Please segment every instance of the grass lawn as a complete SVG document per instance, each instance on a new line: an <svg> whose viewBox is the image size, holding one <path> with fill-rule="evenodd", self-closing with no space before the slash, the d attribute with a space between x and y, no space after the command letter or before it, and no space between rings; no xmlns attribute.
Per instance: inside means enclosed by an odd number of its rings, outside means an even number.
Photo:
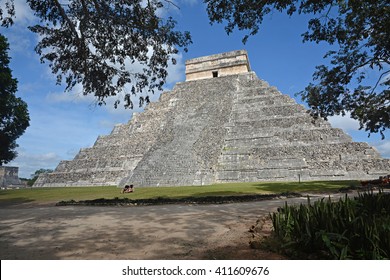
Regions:
<svg viewBox="0 0 390 280"><path fill-rule="evenodd" d="M0 204L13 203L36 202L36 203L55 202L73 200L77 201L103 198L107 199L120 198L138 199L159 198L157 197L168 198L199 197L212 196L235 196L253 194L270 194L290 192L329 192L336 191L341 188L353 185L359 185L357 181L319 181L314 182L266 182L244 183L232 183L203 186L165 187L159 187L135 188L135 193L121 194L121 189L113 186L91 187L68 187L46 188L30 188L10 190L0 190Z"/></svg>

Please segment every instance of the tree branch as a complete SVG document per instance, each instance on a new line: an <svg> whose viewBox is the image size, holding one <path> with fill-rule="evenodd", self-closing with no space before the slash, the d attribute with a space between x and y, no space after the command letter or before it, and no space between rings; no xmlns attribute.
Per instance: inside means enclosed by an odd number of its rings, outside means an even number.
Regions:
<svg viewBox="0 0 390 280"><path fill-rule="evenodd" d="M78 33L74 24L73 23L66 14L66 13L61 4L60 4L58 0L54 0L54 2L57 8L58 8L62 18L69 26L71 30L74 34L79 41L80 39Z"/></svg>
<svg viewBox="0 0 390 280"><path fill-rule="evenodd" d="M87 5L85 2L85 0L81 0L81 2L84 14L85 14L88 20L89 17L89 13Z"/></svg>
<svg viewBox="0 0 390 280"><path fill-rule="evenodd" d="M379 84L382 78L385 74L390 73L390 70L383 72L378 79L374 87L371 92L372 95Z"/></svg>
<svg viewBox="0 0 390 280"><path fill-rule="evenodd" d="M99 5L96 0L93 0L94 5L96 10L98 13L99 14L101 14L101 10Z"/></svg>
<svg viewBox="0 0 390 280"><path fill-rule="evenodd" d="M180 10L180 8L177 4L172 1L168 0L164 0L164 2L168 2L167 3L172 5L178 9Z"/></svg>

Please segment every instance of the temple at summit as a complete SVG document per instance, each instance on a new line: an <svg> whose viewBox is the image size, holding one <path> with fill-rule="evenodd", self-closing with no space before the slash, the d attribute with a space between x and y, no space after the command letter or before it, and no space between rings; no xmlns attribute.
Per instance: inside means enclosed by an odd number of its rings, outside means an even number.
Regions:
<svg viewBox="0 0 390 280"><path fill-rule="evenodd" d="M228 182L285 181L310 180L329 180L372 179L390 172L390 160L381 158L378 152L366 143L355 142L340 129L332 128L328 121L313 118L302 105L259 78L251 70L246 50L241 50L191 59L186 62L186 81L177 83L172 90L162 94L158 102L150 103L142 113L134 114L128 123L116 125L110 135L99 136L93 147L81 149L74 159L69 161L61 161L53 173L41 175L33 186L92 186L133 184L137 186L170 186L201 185Z"/></svg>

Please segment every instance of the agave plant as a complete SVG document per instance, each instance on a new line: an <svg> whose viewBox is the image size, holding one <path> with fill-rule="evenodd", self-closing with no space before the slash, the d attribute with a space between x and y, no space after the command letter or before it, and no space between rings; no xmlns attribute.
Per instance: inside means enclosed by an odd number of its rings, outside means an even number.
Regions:
<svg viewBox="0 0 390 280"><path fill-rule="evenodd" d="M351 198L346 196L335 203L330 198L318 200L312 203L308 197L308 204L294 205L290 206L286 204L276 213L272 213L271 217L274 229L274 236L282 245L283 249L304 252L317 253L323 257L337 259L390 259L390 193L378 192L369 191L369 192L360 193L357 197Z"/></svg>

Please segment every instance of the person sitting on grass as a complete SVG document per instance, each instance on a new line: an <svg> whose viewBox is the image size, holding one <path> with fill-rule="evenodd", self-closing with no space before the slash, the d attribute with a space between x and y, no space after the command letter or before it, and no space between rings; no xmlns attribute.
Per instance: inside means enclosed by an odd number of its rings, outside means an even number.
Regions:
<svg viewBox="0 0 390 280"><path fill-rule="evenodd" d="M134 186L132 185L128 186L130 185L126 185L122 191L121 193L129 193L134 192Z"/></svg>

